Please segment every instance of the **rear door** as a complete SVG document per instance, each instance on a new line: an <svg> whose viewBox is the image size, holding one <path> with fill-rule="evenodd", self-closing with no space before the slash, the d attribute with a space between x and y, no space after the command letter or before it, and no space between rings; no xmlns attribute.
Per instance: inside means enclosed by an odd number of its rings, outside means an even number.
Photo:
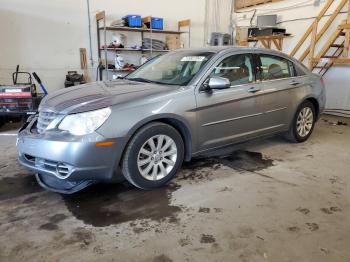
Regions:
<svg viewBox="0 0 350 262"><path fill-rule="evenodd" d="M263 121L270 127L270 131L278 131L287 129L291 120L290 117L290 110L292 106L293 96L293 90L303 85L303 82L297 78L293 63L287 59L276 55L260 53L258 57L259 68L259 73L257 77L261 82L262 89L260 94L264 96L264 112Z"/></svg>

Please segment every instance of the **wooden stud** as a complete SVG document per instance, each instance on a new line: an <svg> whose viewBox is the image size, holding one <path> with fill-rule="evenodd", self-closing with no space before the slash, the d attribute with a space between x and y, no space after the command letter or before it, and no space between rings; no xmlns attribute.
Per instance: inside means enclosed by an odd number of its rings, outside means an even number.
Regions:
<svg viewBox="0 0 350 262"><path fill-rule="evenodd" d="M272 39L273 42L276 47L279 51L282 51L282 48L281 39Z"/></svg>
<svg viewBox="0 0 350 262"><path fill-rule="evenodd" d="M279 45L277 40L276 39L272 39L272 41L277 49L279 50Z"/></svg>
<svg viewBox="0 0 350 262"><path fill-rule="evenodd" d="M267 40L263 39L260 40L260 41L264 47L265 48L269 48L269 46L267 42Z"/></svg>
<svg viewBox="0 0 350 262"><path fill-rule="evenodd" d="M88 72L87 59L86 48L80 48L80 58L81 68L84 72L84 78L87 83L89 81Z"/></svg>
<svg viewBox="0 0 350 262"><path fill-rule="evenodd" d="M347 17L346 24L342 25L347 27L343 28L346 29L345 39L344 44L343 56L344 58L348 58L349 54L350 36L350 0L348 2L348 12Z"/></svg>
<svg viewBox="0 0 350 262"><path fill-rule="evenodd" d="M313 62L314 56L314 52L316 43L317 29L318 25L318 21L316 19L313 24L313 27L311 39L310 51L309 58L309 69L312 71L315 65L314 60Z"/></svg>
<svg viewBox="0 0 350 262"><path fill-rule="evenodd" d="M283 46L284 38L282 38L279 40L280 44L280 51L284 50L283 49Z"/></svg>

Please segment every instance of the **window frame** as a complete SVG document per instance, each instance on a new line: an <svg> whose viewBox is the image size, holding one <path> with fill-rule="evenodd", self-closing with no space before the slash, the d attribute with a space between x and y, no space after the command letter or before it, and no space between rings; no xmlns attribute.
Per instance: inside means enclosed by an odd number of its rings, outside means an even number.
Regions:
<svg viewBox="0 0 350 262"><path fill-rule="evenodd" d="M256 54L254 53L247 52L243 52L241 53L235 53L227 54L222 57L220 57L208 71L207 71L205 79L202 83L201 85L202 85L207 82L210 78L211 73L215 70L216 67L226 59L231 57L233 56L237 56L242 55L249 56L251 60L252 73L253 77L253 81L248 83L235 85L230 85L229 89L237 87L249 85L257 83L257 72L256 67L257 69L256 56L255 58ZM200 92L203 91L202 86L199 90Z"/></svg>
<svg viewBox="0 0 350 262"><path fill-rule="evenodd" d="M275 55L277 54L262 53L258 53L256 54L257 60L257 68L256 66L257 72L257 81L264 82L277 81L301 77L305 76L307 74L299 76L297 72L295 63L290 59L283 56ZM291 73L292 73L292 76L288 77L273 79L263 80L261 75L262 67L261 57L262 55L265 56L270 56L275 57L286 60L288 63L288 67L292 66L293 70Z"/></svg>

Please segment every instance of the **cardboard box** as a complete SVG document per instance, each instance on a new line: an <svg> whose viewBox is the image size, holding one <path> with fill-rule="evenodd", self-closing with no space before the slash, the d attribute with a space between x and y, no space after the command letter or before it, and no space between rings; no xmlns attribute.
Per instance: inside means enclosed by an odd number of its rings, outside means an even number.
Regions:
<svg viewBox="0 0 350 262"><path fill-rule="evenodd" d="M236 44L240 46L248 46L248 27L236 27Z"/></svg>
<svg viewBox="0 0 350 262"><path fill-rule="evenodd" d="M182 44L181 43L180 36L176 35L167 35L166 38L166 43L169 49L169 50L173 50L181 48Z"/></svg>

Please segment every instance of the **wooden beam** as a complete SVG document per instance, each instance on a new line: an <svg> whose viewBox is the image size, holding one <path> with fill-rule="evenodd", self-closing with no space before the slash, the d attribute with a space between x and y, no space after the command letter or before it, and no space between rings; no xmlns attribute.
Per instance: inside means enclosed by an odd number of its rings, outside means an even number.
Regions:
<svg viewBox="0 0 350 262"><path fill-rule="evenodd" d="M282 51L283 43L282 45L283 38L281 39L272 39L272 40L276 47L279 51Z"/></svg>
<svg viewBox="0 0 350 262"><path fill-rule="evenodd" d="M332 14L329 18L316 37L316 44L320 39L328 29L337 16L345 5L349 0L341 0L341 1L334 12ZM300 58L299 61L304 61L310 51L310 47L308 47L304 52Z"/></svg>
<svg viewBox="0 0 350 262"><path fill-rule="evenodd" d="M335 41L339 36L342 31L343 30L336 29L334 33L330 36L328 40L324 45L322 49L320 51L316 57L320 59L325 56L330 47Z"/></svg>
<svg viewBox="0 0 350 262"><path fill-rule="evenodd" d="M318 20L315 20L313 24L313 28L312 32L310 48L309 61L309 69L312 71L315 65L315 64L313 60L314 56L314 52L316 43L317 30L318 24Z"/></svg>
<svg viewBox="0 0 350 262"><path fill-rule="evenodd" d="M264 47L265 48L269 49L269 47L268 40L262 39L260 41Z"/></svg>
<svg viewBox="0 0 350 262"><path fill-rule="evenodd" d="M350 29L350 24L342 24L344 25L339 25L338 28L339 29L343 30L348 29Z"/></svg>
<svg viewBox="0 0 350 262"><path fill-rule="evenodd" d="M275 39L272 40L277 49L280 50L278 41Z"/></svg>
<svg viewBox="0 0 350 262"><path fill-rule="evenodd" d="M329 63L340 64L350 64L350 58L331 58L327 59L328 64ZM319 62L325 60L326 62L326 59L322 58L314 58L313 61L315 62Z"/></svg>
<svg viewBox="0 0 350 262"><path fill-rule="evenodd" d="M348 12L347 17L346 24L344 24L346 31L344 45L343 56L344 58L348 58L349 54L350 38L350 0L348 2Z"/></svg>
<svg viewBox="0 0 350 262"><path fill-rule="evenodd" d="M312 32L313 28L313 27L312 23L299 41L290 54L292 56L294 56L303 44L307 38ZM334 1L332 0L328 0L328 1L316 18L317 21L319 21L325 14Z"/></svg>
<svg viewBox="0 0 350 262"><path fill-rule="evenodd" d="M89 80L88 72L88 68L87 63L88 65L87 58L86 48L81 48L79 49L80 51L80 58L81 68L84 72L84 78L87 83Z"/></svg>
<svg viewBox="0 0 350 262"><path fill-rule="evenodd" d="M282 0L235 0L235 10L241 9L258 5L274 2L278 2Z"/></svg>
<svg viewBox="0 0 350 262"><path fill-rule="evenodd" d="M258 41L263 39L264 40L280 39L286 38L291 36L285 35L269 35L267 36L262 36L250 37L249 40Z"/></svg>
<svg viewBox="0 0 350 262"><path fill-rule="evenodd" d="M332 59L332 62L335 64L350 64L350 58L339 58L335 59Z"/></svg>
<svg viewBox="0 0 350 262"><path fill-rule="evenodd" d="M252 37L248 38L248 42L258 42L260 41L264 47L265 48L271 49L273 43L279 51L282 51L283 47L283 42L285 37L286 38L290 36L282 35L271 35L269 36L262 36Z"/></svg>

